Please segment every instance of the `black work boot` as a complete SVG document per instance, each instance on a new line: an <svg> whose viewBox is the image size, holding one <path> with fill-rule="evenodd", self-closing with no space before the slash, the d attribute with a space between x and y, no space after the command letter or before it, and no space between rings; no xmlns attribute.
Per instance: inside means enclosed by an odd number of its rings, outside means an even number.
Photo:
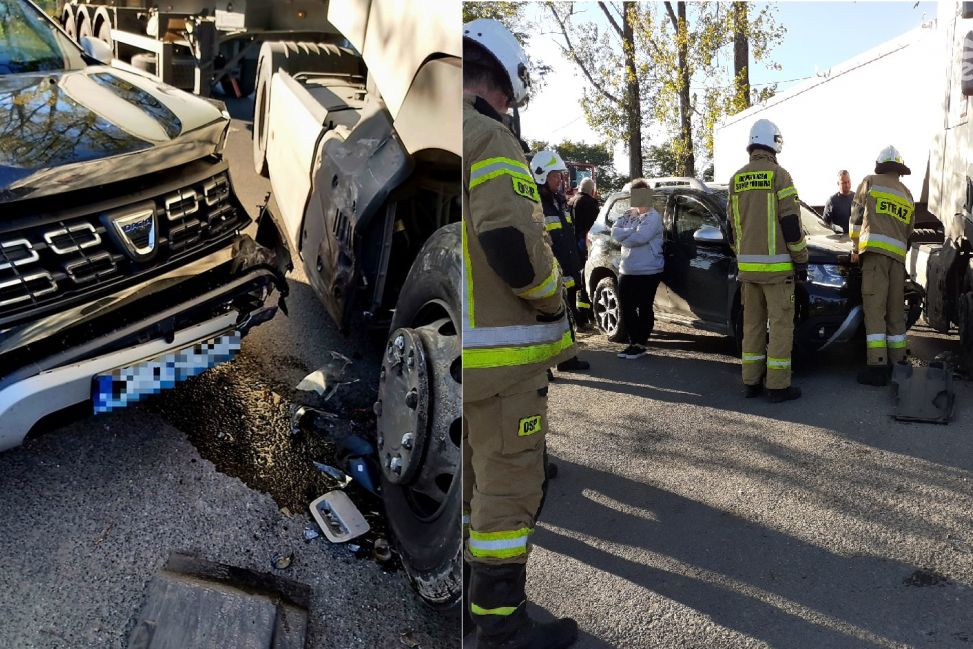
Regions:
<svg viewBox="0 0 973 649"><path fill-rule="evenodd" d="M473 563L470 587L469 605L477 628L477 649L564 649L572 645L577 637L577 624L572 618L557 619L549 623L539 623L528 618L526 611L526 564L506 564L496 565Z"/></svg>
<svg viewBox="0 0 973 649"><path fill-rule="evenodd" d="M590 363L581 360L576 356L557 364L557 370L570 372L573 371L587 371L590 367Z"/></svg>
<svg viewBox="0 0 973 649"><path fill-rule="evenodd" d="M756 384L744 384L744 394L745 398L753 398L758 396L763 393L764 387L760 382Z"/></svg>
<svg viewBox="0 0 973 649"><path fill-rule="evenodd" d="M859 371L857 378L858 383L866 385L877 386L887 386L889 379L890 369L884 366L869 366Z"/></svg>
<svg viewBox="0 0 973 649"><path fill-rule="evenodd" d="M767 389L768 398L771 403L779 403L800 398L802 394L800 388L793 386L788 386L787 388L777 389Z"/></svg>

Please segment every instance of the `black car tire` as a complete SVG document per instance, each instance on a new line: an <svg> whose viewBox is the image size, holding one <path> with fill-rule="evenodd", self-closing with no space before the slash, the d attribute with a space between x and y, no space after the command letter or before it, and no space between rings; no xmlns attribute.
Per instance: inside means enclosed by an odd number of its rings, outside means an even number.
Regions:
<svg viewBox="0 0 973 649"><path fill-rule="evenodd" d="M451 324L442 335L452 337L445 347L453 357L448 374L434 381L429 400L429 431L450 429L441 439L431 434L425 448L422 467L408 484L393 484L382 474L382 490L387 514L395 543L406 572L413 586L425 602L436 608L447 608L457 604L462 596L462 566L463 544L460 525L462 502L461 468L462 464L461 379L461 342L460 338L462 305L460 287L463 281L460 223L442 227L429 238L413 263L398 299L390 331L428 326L431 312L438 313L431 319L440 322L445 311ZM451 463L456 463L456 471L442 495L438 508L432 514L411 488L422 482L425 468ZM456 394L456 399L438 399L443 394ZM442 490L443 475L437 475L435 482ZM447 388L439 388L444 380L454 382Z"/></svg>
<svg viewBox="0 0 973 649"><path fill-rule="evenodd" d="M621 310L617 281L612 275L600 280L596 286L592 300L592 308L596 326L605 334L609 341L619 343L627 341L627 333Z"/></svg>

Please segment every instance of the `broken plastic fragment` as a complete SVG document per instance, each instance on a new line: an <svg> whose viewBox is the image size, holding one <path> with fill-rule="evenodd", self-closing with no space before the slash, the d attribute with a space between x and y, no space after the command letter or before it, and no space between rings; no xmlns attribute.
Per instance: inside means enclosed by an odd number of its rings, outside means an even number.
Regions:
<svg viewBox="0 0 973 649"><path fill-rule="evenodd" d="M338 543L347 541L362 535L370 529L368 522L350 499L344 492L336 490L327 493L311 503L310 508L311 512L324 534L330 541Z"/></svg>
<svg viewBox="0 0 973 649"><path fill-rule="evenodd" d="M289 568L293 561L293 553L288 553L286 554L278 554L273 557L272 564L275 569L282 570Z"/></svg>
<svg viewBox="0 0 973 649"><path fill-rule="evenodd" d="M313 464L318 471L327 475L338 482L339 482L342 487L346 486L352 479L339 469L332 466L314 461Z"/></svg>
<svg viewBox="0 0 973 649"><path fill-rule="evenodd" d="M309 526L304 529L303 533L303 537L306 542L309 542L320 537L320 532L316 529Z"/></svg>
<svg viewBox="0 0 973 649"><path fill-rule="evenodd" d="M413 649L421 649L419 641L415 637L413 631L407 630L400 635L400 642L404 645Z"/></svg>
<svg viewBox="0 0 973 649"><path fill-rule="evenodd" d="M373 545L373 555L376 560L380 562L385 562L391 559L391 551L387 540L383 538L377 538Z"/></svg>
<svg viewBox="0 0 973 649"><path fill-rule="evenodd" d="M345 372L352 362L347 356L335 351L330 351L332 360L306 376L295 386L298 391L314 392L323 397L324 402L330 400L334 395L340 386L358 382L357 378L346 381L342 381Z"/></svg>

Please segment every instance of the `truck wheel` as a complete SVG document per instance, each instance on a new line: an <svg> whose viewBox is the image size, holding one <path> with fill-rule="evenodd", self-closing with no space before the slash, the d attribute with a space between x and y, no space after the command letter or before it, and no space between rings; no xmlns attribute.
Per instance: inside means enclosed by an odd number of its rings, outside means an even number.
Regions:
<svg viewBox="0 0 973 649"><path fill-rule="evenodd" d="M389 523L406 572L414 588L427 603L437 608L448 608L460 600L462 588L462 539L460 527L462 493L461 468L462 462L461 307L460 286L463 280L459 223L440 228L428 239L411 267L397 304L384 354L375 409L377 417L377 445L382 472L382 491Z"/></svg>
<svg viewBox="0 0 973 649"><path fill-rule="evenodd" d="M103 7L99 7L95 13L94 20L95 29L94 32L95 37L105 42L110 46L113 46L111 31L112 27L111 20L111 16L107 8Z"/></svg>
<svg viewBox="0 0 973 649"><path fill-rule="evenodd" d="M330 44L307 42L264 42L261 47L257 63L256 72L253 129L253 158L255 171L268 178L266 158L271 81L274 73L280 69L292 74L299 72L331 72L364 76L363 62L350 50Z"/></svg>
<svg viewBox="0 0 973 649"><path fill-rule="evenodd" d="M623 342L627 340L625 324L623 322L617 285L615 278L610 276L600 280L596 286L592 300L592 307L595 321L598 327L611 342Z"/></svg>

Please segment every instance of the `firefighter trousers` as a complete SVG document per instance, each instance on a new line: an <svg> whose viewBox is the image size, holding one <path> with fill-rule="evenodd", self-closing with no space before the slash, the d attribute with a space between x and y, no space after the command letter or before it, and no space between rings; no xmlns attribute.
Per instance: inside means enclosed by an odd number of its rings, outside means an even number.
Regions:
<svg viewBox="0 0 973 649"><path fill-rule="evenodd" d="M758 385L766 375L766 388L771 389L786 389L791 383L791 357L793 342L795 305L794 300L794 284L791 277L779 282L767 283L741 282L741 298L743 305L742 380L747 385Z"/></svg>
<svg viewBox="0 0 973 649"><path fill-rule="evenodd" d="M867 362L869 366L884 366L905 359L907 345L904 289L905 279L905 267L903 263L883 254L872 252L865 252L861 254L862 272L862 296L866 336Z"/></svg>
<svg viewBox="0 0 973 649"><path fill-rule="evenodd" d="M549 423L547 417L547 374L541 372L492 397L477 401L464 401L463 424L463 525L466 559L476 576L466 602L475 623L482 628L496 629L511 624L522 614L523 595L522 576L516 579L520 587L505 588L492 583L491 573L480 568L526 563L530 547L529 538L543 502L546 483L545 470L545 437Z"/></svg>

